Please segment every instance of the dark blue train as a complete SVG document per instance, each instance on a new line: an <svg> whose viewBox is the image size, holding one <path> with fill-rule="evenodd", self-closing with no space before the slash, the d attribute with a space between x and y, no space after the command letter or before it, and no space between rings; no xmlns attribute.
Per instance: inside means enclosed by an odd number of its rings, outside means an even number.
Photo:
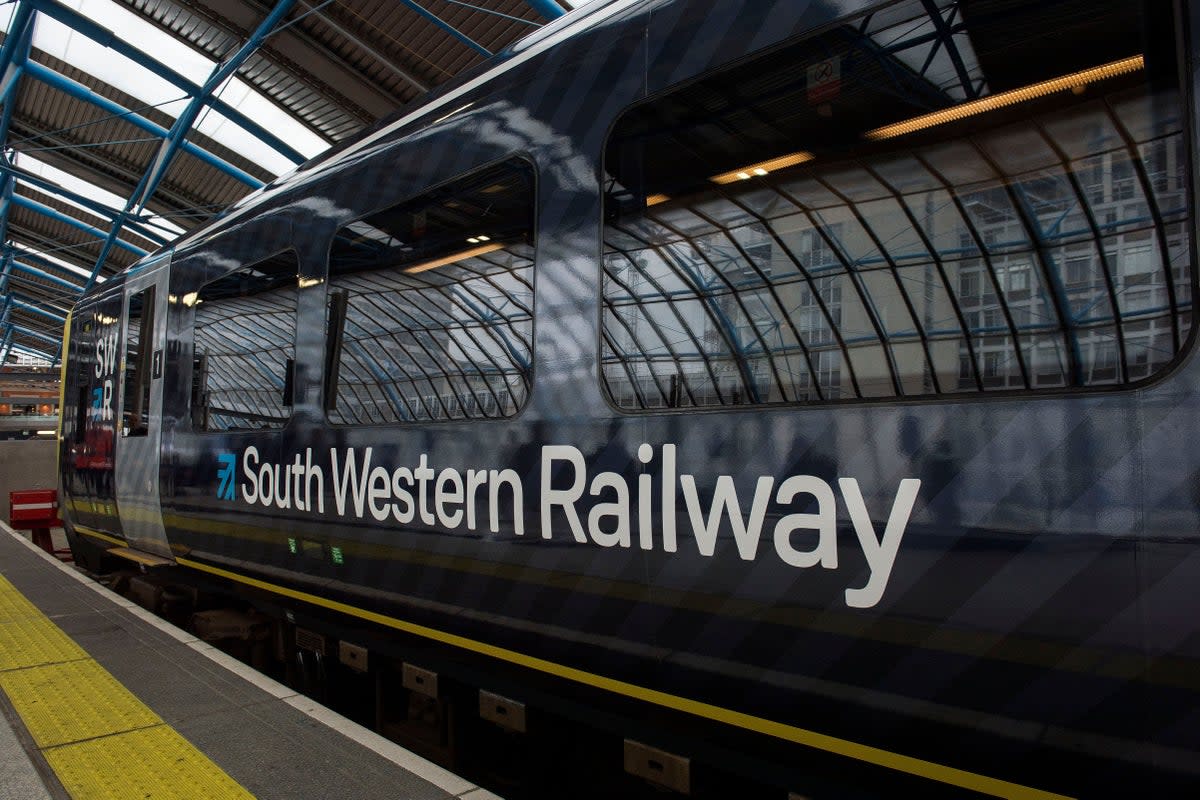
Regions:
<svg viewBox="0 0 1200 800"><path fill-rule="evenodd" d="M1193 3L1116 0L618 1L588 6L524 40L483 69L277 181L80 300L68 323L60 455L64 514L77 560L94 566L110 548L158 565L173 581L236 590L300 639L312 632L588 726L619 769L622 737L650 747L641 771L692 769L691 792L719 796L707 768L773 796L842 796L917 789L927 796L1194 796L1200 784L1200 394L1192 324L1195 283Z"/></svg>

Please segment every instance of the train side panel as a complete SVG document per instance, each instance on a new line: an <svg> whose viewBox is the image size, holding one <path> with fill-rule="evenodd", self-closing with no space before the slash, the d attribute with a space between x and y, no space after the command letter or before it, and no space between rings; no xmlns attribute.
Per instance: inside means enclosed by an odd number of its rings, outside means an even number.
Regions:
<svg viewBox="0 0 1200 800"><path fill-rule="evenodd" d="M164 390L162 514L172 549L184 569L264 592L301 623L396 654L415 650L445 668L688 751L744 762L781 785L803 787L806 775L877 769L992 793L1181 793L1197 781L1195 547L1200 511L1191 295L1195 287L1191 88L1178 89L1177 64L1147 67L1157 84L1092 82L1003 126L928 133L894 144L844 144L870 120L904 118L948 100L913 79L910 62L869 61L866 32L903 16L905 3L850 18L824 4L660 2L624 7L568 43L521 63L426 121L410 125L180 249L171 267ZM653 138L732 107L728 120L687 140L697 151L755 123L750 97L764 74L791 88L774 113L808 125L800 171L772 177L772 198L687 171ZM503 251L467 238L454 258L412 257L407 268L375 274L361 267L389 219L418 241L448 207L501 189L471 183L513 166L534 176L525 196L533 226ZM105 531L102 461L82 459L89 431L113 430L101 414L63 435L81 455L64 467L78 521ZM102 384L101 334L76 325L72 388L82 397ZM516 266L529 274L507 306L487 292ZM1109 32L1099 43L1075 58L1127 59L1127 46ZM386 424L339 423L352 403L397 415ZM1004 57L1002 36L976 39L981 61ZM251 371L257 377L241 403L227 379ZM1154 279L1133 249L1152 240ZM1032 71L994 93L1054 74ZM901 370L906 358L929 361L927 372ZM1053 349L1061 374L1038 360ZM1105 3L1109 20L1134 11ZM1100 189L1082 186L1093 165Z"/></svg>

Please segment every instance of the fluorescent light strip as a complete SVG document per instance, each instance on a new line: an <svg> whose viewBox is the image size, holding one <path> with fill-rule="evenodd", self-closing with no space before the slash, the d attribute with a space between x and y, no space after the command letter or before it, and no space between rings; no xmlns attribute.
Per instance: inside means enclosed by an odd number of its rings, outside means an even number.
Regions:
<svg viewBox="0 0 1200 800"><path fill-rule="evenodd" d="M503 245L499 243L491 243L449 255L444 257L422 262L404 269L404 272L410 274L423 272L460 261L502 249Z"/></svg>
<svg viewBox="0 0 1200 800"><path fill-rule="evenodd" d="M871 141L897 137L978 114L1017 104L1058 92L1070 90L1088 83L1132 73L1144 68L1144 57L1139 55L1082 71L994 95L869 131L863 136Z"/></svg>
<svg viewBox="0 0 1200 800"><path fill-rule="evenodd" d="M724 185L741 180L764 176L771 172L783 169L810 161L814 159L814 154L805 151L801 151L773 159L756 163L724 173L710 177L709 180L715 183Z"/></svg>

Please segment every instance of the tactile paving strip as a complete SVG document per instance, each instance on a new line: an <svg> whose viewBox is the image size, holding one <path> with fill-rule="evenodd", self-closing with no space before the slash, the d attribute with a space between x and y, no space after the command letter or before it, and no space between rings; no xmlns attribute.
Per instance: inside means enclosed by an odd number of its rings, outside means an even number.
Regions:
<svg viewBox="0 0 1200 800"><path fill-rule="evenodd" d="M0 623L22 620L42 615L34 605L23 596L14 591L0 591Z"/></svg>
<svg viewBox="0 0 1200 800"><path fill-rule="evenodd" d="M45 756L69 794L76 798L153 798L157 800L194 800L198 798L251 798L250 794L218 768L178 733L166 725L128 732L121 735L70 744L44 751Z"/></svg>
<svg viewBox="0 0 1200 800"><path fill-rule="evenodd" d="M4 578L0 575L0 686L68 793L75 798L168 798L248 798L252 796L125 688Z"/></svg>
<svg viewBox="0 0 1200 800"><path fill-rule="evenodd" d="M0 673L0 686L6 693L39 747L43 748L161 724L163 720L143 704L96 662L89 659Z"/></svg>
<svg viewBox="0 0 1200 800"><path fill-rule="evenodd" d="M88 654L44 617L40 618L30 618L0 623L0 672L47 664L64 662L86 658Z"/></svg>

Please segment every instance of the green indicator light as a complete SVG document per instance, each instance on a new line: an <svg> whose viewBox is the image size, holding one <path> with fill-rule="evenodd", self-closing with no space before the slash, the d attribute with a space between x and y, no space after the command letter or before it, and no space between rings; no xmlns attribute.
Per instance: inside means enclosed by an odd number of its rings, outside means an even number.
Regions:
<svg viewBox="0 0 1200 800"><path fill-rule="evenodd" d="M297 554L297 542L295 538L288 538L288 544L289 550L291 554Z"/></svg>
<svg viewBox="0 0 1200 800"><path fill-rule="evenodd" d="M341 548L336 546L331 548L331 557L334 564L341 565L345 562Z"/></svg>

